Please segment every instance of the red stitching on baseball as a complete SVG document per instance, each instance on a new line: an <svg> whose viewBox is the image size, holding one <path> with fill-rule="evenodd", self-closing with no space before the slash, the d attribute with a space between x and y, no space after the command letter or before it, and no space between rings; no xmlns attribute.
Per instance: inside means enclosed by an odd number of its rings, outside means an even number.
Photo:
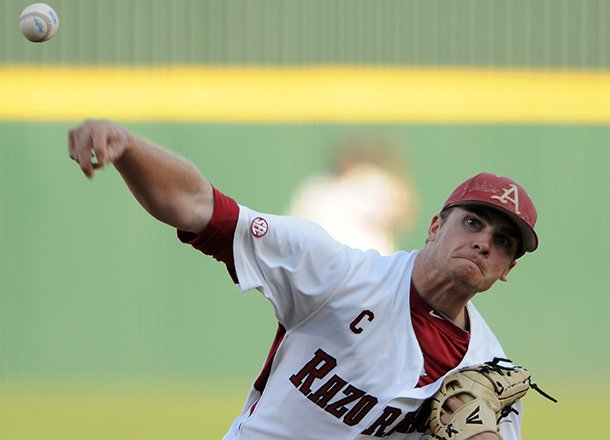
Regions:
<svg viewBox="0 0 610 440"><path fill-rule="evenodd" d="M33 11L35 12L29 12L26 14L20 17L21 20L31 17L36 16L42 19L46 23L47 27L47 29L44 35L39 38L41 39L36 41L42 41L47 38L52 31L53 27L53 23L49 17L39 12Z"/></svg>

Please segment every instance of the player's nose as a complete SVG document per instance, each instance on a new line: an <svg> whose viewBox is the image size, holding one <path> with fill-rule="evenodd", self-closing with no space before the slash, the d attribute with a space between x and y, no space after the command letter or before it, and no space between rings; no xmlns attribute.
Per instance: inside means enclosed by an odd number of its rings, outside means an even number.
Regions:
<svg viewBox="0 0 610 440"><path fill-rule="evenodd" d="M493 235L486 231L482 231L474 236L472 243L472 247L478 252L486 256L490 251L492 243Z"/></svg>

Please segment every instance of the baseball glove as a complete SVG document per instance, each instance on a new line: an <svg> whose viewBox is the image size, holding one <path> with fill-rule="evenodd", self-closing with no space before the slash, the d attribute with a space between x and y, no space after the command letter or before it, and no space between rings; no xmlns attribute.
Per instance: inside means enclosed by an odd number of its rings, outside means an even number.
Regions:
<svg viewBox="0 0 610 440"><path fill-rule="evenodd" d="M556 400L542 391L537 385L532 383L530 373L522 367L500 364L512 361L495 357L492 361L469 367L463 368L445 378L440 388L432 399L431 412L429 420L431 433L431 439L446 440L465 440L484 432L493 432L502 440L499 431L499 422L513 412L517 412L511 406L526 394L529 388L533 388L546 397L555 402ZM448 407L444 405L449 397L457 397L465 404L449 416Z"/></svg>

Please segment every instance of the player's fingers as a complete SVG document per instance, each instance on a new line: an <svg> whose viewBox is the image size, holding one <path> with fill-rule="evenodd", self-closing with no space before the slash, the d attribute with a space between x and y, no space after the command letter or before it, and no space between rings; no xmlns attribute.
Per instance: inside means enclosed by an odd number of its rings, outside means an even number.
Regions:
<svg viewBox="0 0 610 440"><path fill-rule="evenodd" d="M108 138L109 136L106 127L98 125L92 127L91 133L92 145L93 151L98 162L93 164L95 169L104 167L108 159Z"/></svg>
<svg viewBox="0 0 610 440"><path fill-rule="evenodd" d="M460 407L464 405L464 401L457 397L453 396L454 397L450 397L446 400L445 405L449 410L453 412L457 411Z"/></svg>
<svg viewBox="0 0 610 440"><path fill-rule="evenodd" d="M463 401L457 397L454 396L447 398L442 408L446 411L441 415L441 420L444 424L448 423L453 413L465 404Z"/></svg>
<svg viewBox="0 0 610 440"><path fill-rule="evenodd" d="M68 133L68 152L69 156L71 159L76 161L75 144L75 130L77 129L70 129Z"/></svg>
<svg viewBox="0 0 610 440"><path fill-rule="evenodd" d="M89 178L93 177L94 171L94 166L91 160L91 159L86 157L86 153L80 152L77 157L77 161L79 164L82 171L85 175L85 176Z"/></svg>
<svg viewBox="0 0 610 440"><path fill-rule="evenodd" d="M91 135L90 126L86 124L76 131L74 137L75 146L74 153L83 173L90 179L93 175L94 171L92 159L93 147L93 143Z"/></svg>

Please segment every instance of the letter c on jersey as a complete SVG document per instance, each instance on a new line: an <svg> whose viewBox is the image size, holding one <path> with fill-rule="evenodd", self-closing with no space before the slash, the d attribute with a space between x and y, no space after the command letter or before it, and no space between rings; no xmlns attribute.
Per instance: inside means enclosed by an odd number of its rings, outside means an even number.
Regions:
<svg viewBox="0 0 610 440"><path fill-rule="evenodd" d="M350 328L354 333L359 334L363 332L363 327L359 326L362 320L366 318L370 323L374 318L375 317L373 312L369 310L364 310L350 323Z"/></svg>

